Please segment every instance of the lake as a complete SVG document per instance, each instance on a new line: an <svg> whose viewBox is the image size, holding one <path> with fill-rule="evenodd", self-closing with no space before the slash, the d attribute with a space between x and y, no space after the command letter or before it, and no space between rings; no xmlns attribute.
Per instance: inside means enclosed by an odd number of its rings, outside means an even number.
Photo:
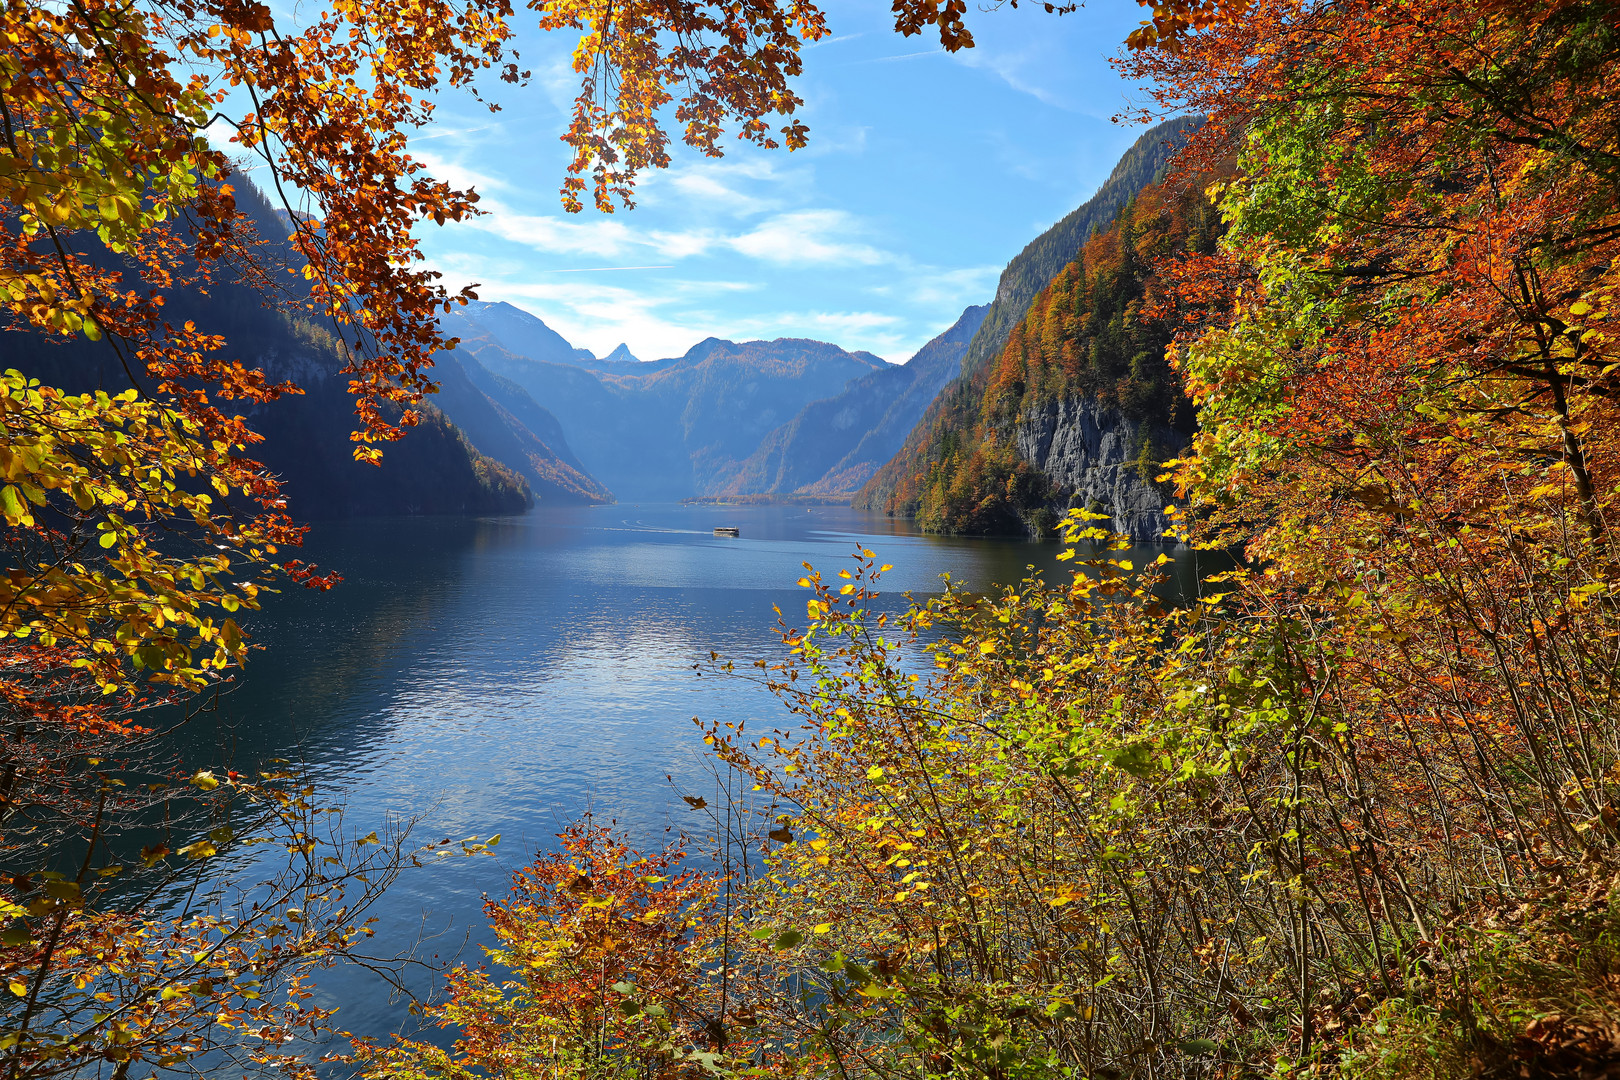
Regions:
<svg viewBox="0 0 1620 1080"><path fill-rule="evenodd" d="M894 567L883 579L879 610L902 610L905 593L936 594L944 571L976 588L1020 580L1031 565L1052 575L1061 546L1054 542L924 537L902 522L835 507L621 506L540 510L519 518L377 520L319 525L302 555L346 579L329 594L295 591L271 597L245 625L262 648L230 695L180 733L180 750L192 767L252 769L275 757L306 763L323 792L363 834L392 815L420 815L419 838L503 835L498 858L450 859L407 873L383 902L375 951L383 956L414 948L425 957L479 959L483 894L503 894L512 870L552 845L559 828L586 810L619 823L637 843L660 845L667 826L698 826L677 792L712 788L694 715L707 721L781 718L776 700L751 684L696 675L692 666L712 650L740 662L780 654L773 604L802 624L805 591L795 585L805 561L833 574L863 545ZM375 976L356 969L324 974L319 997L342 1006L337 1022L357 1033L380 1035L414 1021ZM1197 575L1186 551L1171 588L1182 592ZM712 535L716 525L737 526L737 539Z"/></svg>

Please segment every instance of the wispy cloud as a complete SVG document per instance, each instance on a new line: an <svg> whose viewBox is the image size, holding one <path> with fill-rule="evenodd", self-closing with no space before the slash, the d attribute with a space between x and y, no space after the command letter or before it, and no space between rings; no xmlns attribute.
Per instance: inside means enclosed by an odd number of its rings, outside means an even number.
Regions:
<svg viewBox="0 0 1620 1080"><path fill-rule="evenodd" d="M823 209L795 211L775 215L740 233L708 228L684 230L637 230L618 218L546 216L516 213L498 200L484 200L485 215L472 221L472 227L501 239L535 249L537 254L593 255L614 258L641 250L665 259L679 260L732 252L773 265L877 265L894 261L894 256L865 241L871 229L846 211Z"/></svg>
<svg viewBox="0 0 1620 1080"><path fill-rule="evenodd" d="M988 48L976 48L953 54L953 58L964 66L991 72L1013 89L1033 97L1044 104L1060 108L1067 108L1067 102L1051 90L1049 84L1040 80L1049 66L1031 51L1013 51Z"/></svg>
<svg viewBox="0 0 1620 1080"><path fill-rule="evenodd" d="M776 216L744 234L727 240L733 250L750 257L777 264L855 264L870 266L893 261L893 256L858 239L866 231L854 216L842 210L803 210Z"/></svg>
<svg viewBox="0 0 1620 1080"><path fill-rule="evenodd" d="M499 201L486 199L481 205L486 214L471 221L471 227L484 233L549 254L583 254L617 257L645 244L638 234L619 220L597 217L572 219L514 212Z"/></svg>
<svg viewBox="0 0 1620 1080"><path fill-rule="evenodd" d="M670 264L663 265L623 266L603 266L564 268L535 271L540 274L605 272L614 271L648 271L669 269L673 268Z"/></svg>
<svg viewBox="0 0 1620 1080"><path fill-rule="evenodd" d="M464 164L462 160L440 155L433 152L414 149L414 142L411 156L425 167L427 173L436 179L446 182L459 189L475 189L482 195L494 192L511 190L511 185L501 178Z"/></svg>
<svg viewBox="0 0 1620 1080"><path fill-rule="evenodd" d="M827 37L815 42L810 42L803 45L801 50L806 51L848 41L856 40L866 36L864 32L848 34Z"/></svg>
<svg viewBox="0 0 1620 1080"><path fill-rule="evenodd" d="M974 267L927 271L917 274L908 281L907 299L913 304L935 307L942 306L964 308L973 304L987 302L993 295L1002 268L993 264Z"/></svg>
<svg viewBox="0 0 1620 1080"><path fill-rule="evenodd" d="M867 58L848 62L845 66L852 66L910 60L926 57L941 57L949 55L939 48L935 48L900 54Z"/></svg>

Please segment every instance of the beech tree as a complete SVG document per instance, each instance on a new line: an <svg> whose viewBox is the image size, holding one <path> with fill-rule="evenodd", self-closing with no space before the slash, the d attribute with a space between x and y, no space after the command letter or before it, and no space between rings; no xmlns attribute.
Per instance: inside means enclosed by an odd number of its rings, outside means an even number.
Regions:
<svg viewBox="0 0 1620 1080"><path fill-rule="evenodd" d="M9 1078L171 1068L211 1069L277 1062L293 1068L328 1015L306 1003L305 977L364 943L366 908L413 854L402 836L353 836L292 772L242 776L222 767L181 776L157 754L153 719L226 682L249 648L234 615L277 587L329 588L335 580L292 556L303 535L274 477L256 460L244 410L301 391L240 359L240 347L168 314L166 297L226 279L255 285L267 304L331 327L355 403L354 457L371 462L416 422L435 351L448 346L437 317L472 294L448 292L422 263L414 229L476 215L477 195L430 177L407 148L443 93L483 94L527 78L510 46L517 13L507 0L374 4L340 0L294 26L255 0L77 0L56 6L17 0L0 8L0 305L6 331L98 343L127 375L128 389L70 393L49 370L8 371L0 382L0 499L7 570L0 580L0 851L0 969L9 988L0 1035L0 1066ZM560 192L566 208L630 206L637 175L668 163L671 131L699 153L720 154L723 139L791 150L806 141L790 79L800 71L800 46L826 34L822 13L810 2L535 0L526 13L541 29L573 34L580 91L564 140L573 154ZM282 852L264 877L213 876L209 904L168 906L165 889L212 866L227 848ZM257 236L235 203L233 166L248 159L287 212L288 238ZM902 33L935 28L945 49L969 46L962 0L909 0L895 9Z"/></svg>
<svg viewBox="0 0 1620 1080"><path fill-rule="evenodd" d="M1250 4L1166 3L1134 38L1127 70L1157 83L1164 111L1198 110L1208 120L1161 190L1215 201L1224 227L1216 243L1161 251L1133 319L1155 324L1200 414L1192 449L1165 469L1186 502L1179 519L1192 544L1241 550L1243 562L1181 611L1155 600L1151 578L1075 514L1068 532L1094 544L1084 574L976 595L956 589L895 619L878 612L872 552L835 575L807 570L805 618L783 618L784 661L745 672L778 692L797 722L707 727L704 738L774 805L761 873L732 884L751 928L724 969L706 959L718 938L694 932L675 943L710 980L694 1001L734 992L721 970L775 973L736 982L738 1020L718 1033L685 1030L687 1072L856 1077L1211 1076L1481 1077L1612 1075L1620 1045L1620 737L1615 509L1619 483L1613 318L1620 237L1620 9L1589 1L1263 0ZM1014 381L1061 370L1063 334L1032 334L1045 303L996 368ZM515 1060L568 1077L628 1076L648 1065L629 1036L619 1057ZM496 1059L485 1043L437 1058L404 1044L376 1072L406 1063L431 1076ZM500 999L538 1021L556 1007L516 979ZM551 940L562 920L532 905L536 939ZM633 1009L619 1027L657 1037Z"/></svg>

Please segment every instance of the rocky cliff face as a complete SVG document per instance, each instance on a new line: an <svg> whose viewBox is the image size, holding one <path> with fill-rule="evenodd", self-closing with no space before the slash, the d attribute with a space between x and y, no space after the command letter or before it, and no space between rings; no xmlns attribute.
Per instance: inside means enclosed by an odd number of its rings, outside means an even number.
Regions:
<svg viewBox="0 0 1620 1080"><path fill-rule="evenodd" d="M1087 396L1041 402L1023 414L1013 431L1018 455L1048 476L1059 496L1067 494L1069 504L1110 514L1113 530L1145 543L1161 543L1169 521L1163 513L1168 499L1153 478L1161 471L1160 463L1177 455L1187 444L1189 436L1170 427L1128 419L1118 410Z"/></svg>
<svg viewBox="0 0 1620 1080"><path fill-rule="evenodd" d="M1096 230L1110 230L1121 210L1164 169L1174 151L1202 119L1189 116L1160 124L1144 133L1118 163L1093 197L1032 241L1003 269L995 298L974 334L961 361L960 377L943 387L898 449L856 495L854 506L921 520L929 516L924 495L929 484L939 479L936 468L945 454L940 439L948 432L957 437L977 422L990 370L1007 345L1015 327L1025 319L1035 298L1069 265ZM940 531L958 531L960 523L939 522Z"/></svg>

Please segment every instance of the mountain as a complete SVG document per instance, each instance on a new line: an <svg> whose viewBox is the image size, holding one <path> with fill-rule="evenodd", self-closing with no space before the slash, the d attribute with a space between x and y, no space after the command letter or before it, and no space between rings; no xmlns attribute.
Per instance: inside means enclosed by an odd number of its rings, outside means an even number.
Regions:
<svg viewBox="0 0 1620 1080"><path fill-rule="evenodd" d="M965 351L988 311L988 306L969 307L951 327L927 343L906 364L888 366L856 379L837 395L807 404L790 422L772 431L737 469L725 485L722 494L799 493L830 496L854 494L898 449L939 391L958 373Z"/></svg>
<svg viewBox="0 0 1620 1080"><path fill-rule="evenodd" d="M354 461L349 433L355 421L347 378L334 374L341 365L333 339L323 328L258 307L255 297L251 308L197 301L196 297L172 296L166 310L195 322L208 332L225 334L245 366L262 368L272 380L294 379L305 392L262 405L238 403L251 428L265 438L249 452L279 476L292 514L303 521L366 516L520 513L533 503L529 488L521 476L483 454L431 403L419 408L423 420L400 441L386 445L380 467ZM0 332L0 367L13 367L73 392L126 389L130 382L113 351L103 343L42 337L30 333ZM228 300L233 286L215 284L210 299Z"/></svg>
<svg viewBox="0 0 1620 1080"><path fill-rule="evenodd" d="M613 351L601 359L601 363L636 363L641 362L630 351L626 343L620 343Z"/></svg>
<svg viewBox="0 0 1620 1080"><path fill-rule="evenodd" d="M504 302L473 301L458 311L459 318L477 336L488 337L512 353L542 362L575 365L589 365L595 363L595 356L588 350L574 347L539 318L526 311Z"/></svg>
<svg viewBox="0 0 1620 1080"><path fill-rule="evenodd" d="M1213 252L1221 224L1200 183L1171 187L1152 183L1124 205L1104 231L1098 232L1035 298L994 359L961 377L936 399L897 456L861 492L856 504L912 516L931 531L966 533L1044 532L1065 507L1083 506L1111 517L1114 530L1144 541L1160 541L1168 523L1163 513L1168 497L1155 481L1164 462L1184 449L1196 427L1194 411L1165 355L1172 335L1169 322L1138 317L1152 280L1150 268L1161 255Z"/></svg>
<svg viewBox="0 0 1620 1080"><path fill-rule="evenodd" d="M434 377L440 388L432 401L459 427L480 451L522 475L540 505L611 503L613 494L586 471L571 451L556 417L535 402L521 387L486 370L467 350L457 350L436 355Z"/></svg>
<svg viewBox="0 0 1620 1080"><path fill-rule="evenodd" d="M249 452L280 476L291 514L303 520L402 514L517 514L533 504L531 490L519 474L480 452L431 400L419 408L423 420L400 441L385 445L381 466L354 462L349 434L357 420L335 339L327 328L264 306L257 292L227 277L211 284L206 292L181 288L166 295L165 316L174 321L191 320L204 333L223 335L231 354L249 368L262 368L272 382L291 378L304 392L267 404L236 403L252 429L265 438ZM108 343L57 339L16 331L0 333L0 366L13 367L72 392L128 389L131 379ZM272 259L277 255L275 238L287 234L284 221L249 181L232 177L238 206L251 217Z"/></svg>
<svg viewBox="0 0 1620 1080"><path fill-rule="evenodd" d="M885 362L870 353L852 353L824 342L796 339L736 343L710 337L680 357L650 362L555 362L522 353L490 329L496 319L452 323L453 331L464 338L461 348L491 375L508 380L553 414L584 470L625 500L663 500L722 493L739 468L773 430L794 418L807 403L841 394L851 381L889 368ZM545 325L531 316L519 326ZM517 322L502 311L500 326Z"/></svg>
<svg viewBox="0 0 1620 1080"><path fill-rule="evenodd" d="M1015 329L1032 318L1032 307L1060 274L1067 274L1091 237L1116 230L1120 213L1161 174L1174 150L1202 120L1192 117L1166 121L1139 137L1091 199L1027 245L1002 272L995 298L962 359L961 373L940 392L899 449L855 495L854 506L917 519L927 528L980 533L1040 528L1039 509L1058 506L1063 492L1094 491L1087 500L1121 508L1121 523L1157 540L1162 524L1163 495L1149 483L1132 487L1121 468L1126 450L1140 451L1146 423L1162 442L1175 442L1170 433L1191 425L1191 416L1123 416L1108 393L1088 399L1103 406L1102 414L1081 402L1087 391L1065 383L1058 398L1041 398L1042 408L1073 390L1075 406L1061 416L1051 416L1047 437L1025 431L1024 444L1038 463L1018 457L1016 428L1022 420L1005 414L1010 399L1022 403L1022 392L1008 394L1014 384L998 384L997 402L987 402L994 367L1002 360ZM1090 334L1076 328L1085 313L1058 313L1069 335ZM981 511L969 513L960 503L972 491L988 497ZM1058 446L1061 479L1042 469ZM1118 490L1097 480L1096 470L1120 478ZM1014 487L990 496L991 477ZM1040 384L1048 395L1056 391L1049 380ZM1164 361L1160 344L1156 358L1148 366ZM1089 432L1071 425L1090 423Z"/></svg>
<svg viewBox="0 0 1620 1080"><path fill-rule="evenodd" d="M397 471L389 459L401 455L441 479L450 463L419 460L423 450L412 445L421 433L424 443L437 438L450 456L466 455L478 476L496 477L523 491L523 505L504 507L510 512L539 502L546 505L612 502L612 494L585 471L569 448L556 420L519 387L494 377L463 352L449 351L436 355L433 377L440 390L427 400L426 412L439 436L426 435L421 425L404 440L385 449L383 472L391 477ZM295 459L290 466L299 474L296 485L320 489L327 516L402 512L460 512L441 509L459 485L448 480L437 489L386 494L367 489L367 481L348 482L349 470L339 463L328 463L313 478ZM510 305L475 302L467 307L464 324L486 335L497 330L561 356L591 359L589 351L575 349L536 318ZM254 218L262 236L280 236L286 232L286 214L272 211L260 193L249 184L239 184L239 202ZM302 374L292 376L302 385L312 380L325 393L323 373L336 367L318 362L296 362ZM297 439L312 449L323 441L319 430L300 428ZM477 512L491 512L486 500L462 498L461 504ZM265 335L251 332L241 340L275 341L274 327ZM266 410L264 424L284 423L275 410ZM267 454L299 456L294 451L272 446Z"/></svg>

